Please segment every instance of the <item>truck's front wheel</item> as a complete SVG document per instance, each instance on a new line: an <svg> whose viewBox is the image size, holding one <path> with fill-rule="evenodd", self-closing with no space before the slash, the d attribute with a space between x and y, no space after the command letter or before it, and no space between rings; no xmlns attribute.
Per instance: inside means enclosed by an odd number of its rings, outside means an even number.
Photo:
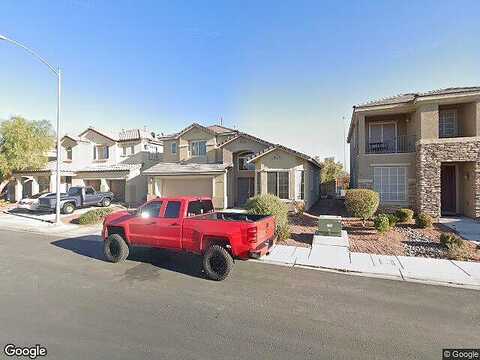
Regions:
<svg viewBox="0 0 480 360"><path fill-rule="evenodd" d="M126 260L129 254L129 248L127 244L123 238L118 234L111 234L104 242L104 253L107 260L114 263L119 262Z"/></svg>
<svg viewBox="0 0 480 360"><path fill-rule="evenodd" d="M225 280L228 276L233 267L233 259L229 252L223 247L219 245L211 245L206 251L203 258L203 267L208 278L217 281Z"/></svg>

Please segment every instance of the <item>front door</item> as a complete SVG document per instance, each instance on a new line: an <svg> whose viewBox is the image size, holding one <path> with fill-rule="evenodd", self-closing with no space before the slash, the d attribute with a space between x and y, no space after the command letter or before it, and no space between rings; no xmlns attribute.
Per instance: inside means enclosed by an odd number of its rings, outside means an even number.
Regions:
<svg viewBox="0 0 480 360"><path fill-rule="evenodd" d="M254 178L252 177L247 177L245 178L238 178L238 206L243 206L250 197L253 197L254 193Z"/></svg>
<svg viewBox="0 0 480 360"><path fill-rule="evenodd" d="M442 215L449 215L456 214L456 173L454 165L443 165L441 168L441 209Z"/></svg>

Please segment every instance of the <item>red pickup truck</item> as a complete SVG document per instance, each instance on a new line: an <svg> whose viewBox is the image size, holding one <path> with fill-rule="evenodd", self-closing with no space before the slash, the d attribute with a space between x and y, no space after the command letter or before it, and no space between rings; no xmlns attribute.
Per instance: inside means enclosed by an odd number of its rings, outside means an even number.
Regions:
<svg viewBox="0 0 480 360"><path fill-rule="evenodd" d="M209 278L215 280L222 280L226 278L232 269L234 258L242 259L257 258L267 253L275 240L275 221L273 217L268 215L252 215L243 213L227 212L215 212L210 198L200 197L177 197L173 198L156 198L146 203L134 212L122 211L111 214L104 221L102 234L104 241L104 252L107 259L112 262L124 261L128 257L130 246L143 246L190 252L202 255L204 271Z"/></svg>

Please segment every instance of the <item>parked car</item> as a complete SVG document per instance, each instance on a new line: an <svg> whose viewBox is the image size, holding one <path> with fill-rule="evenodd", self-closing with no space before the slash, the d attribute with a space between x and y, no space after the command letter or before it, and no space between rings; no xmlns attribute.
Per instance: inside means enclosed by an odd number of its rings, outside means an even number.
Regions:
<svg viewBox="0 0 480 360"><path fill-rule="evenodd" d="M17 204L17 208L26 210L30 211L34 211L38 209L39 203L39 199L43 197L49 196L52 193L48 192L44 192L34 195L30 196L26 198L21 199Z"/></svg>
<svg viewBox="0 0 480 360"><path fill-rule="evenodd" d="M131 246L143 246L195 253L203 256L203 267L206 274L212 280L222 280L226 278L232 269L234 258L242 259L257 258L268 253L275 240L275 221L273 217L268 215L252 215L244 213L214 212L211 198L197 197L177 197L175 198L159 198L151 200L134 212L120 211L110 215L104 220L102 235L104 242L104 252L107 259L112 262L119 262L127 259Z"/></svg>
<svg viewBox="0 0 480 360"><path fill-rule="evenodd" d="M60 194L60 200L61 212L64 214L71 214L76 208L80 208L92 206L109 206L113 200L114 196L113 192L98 192L92 187L87 187L75 186L68 189L69 192ZM56 193L52 193L47 196L40 198L38 209L44 209L54 211L56 208Z"/></svg>

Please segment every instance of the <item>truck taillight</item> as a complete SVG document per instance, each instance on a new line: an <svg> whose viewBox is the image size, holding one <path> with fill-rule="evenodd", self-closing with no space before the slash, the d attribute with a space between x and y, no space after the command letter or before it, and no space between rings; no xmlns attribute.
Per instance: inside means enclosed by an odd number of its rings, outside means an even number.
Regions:
<svg viewBox="0 0 480 360"><path fill-rule="evenodd" d="M253 228L248 228L247 233L247 240L252 243L258 242L257 241L257 228L255 227L251 227Z"/></svg>

